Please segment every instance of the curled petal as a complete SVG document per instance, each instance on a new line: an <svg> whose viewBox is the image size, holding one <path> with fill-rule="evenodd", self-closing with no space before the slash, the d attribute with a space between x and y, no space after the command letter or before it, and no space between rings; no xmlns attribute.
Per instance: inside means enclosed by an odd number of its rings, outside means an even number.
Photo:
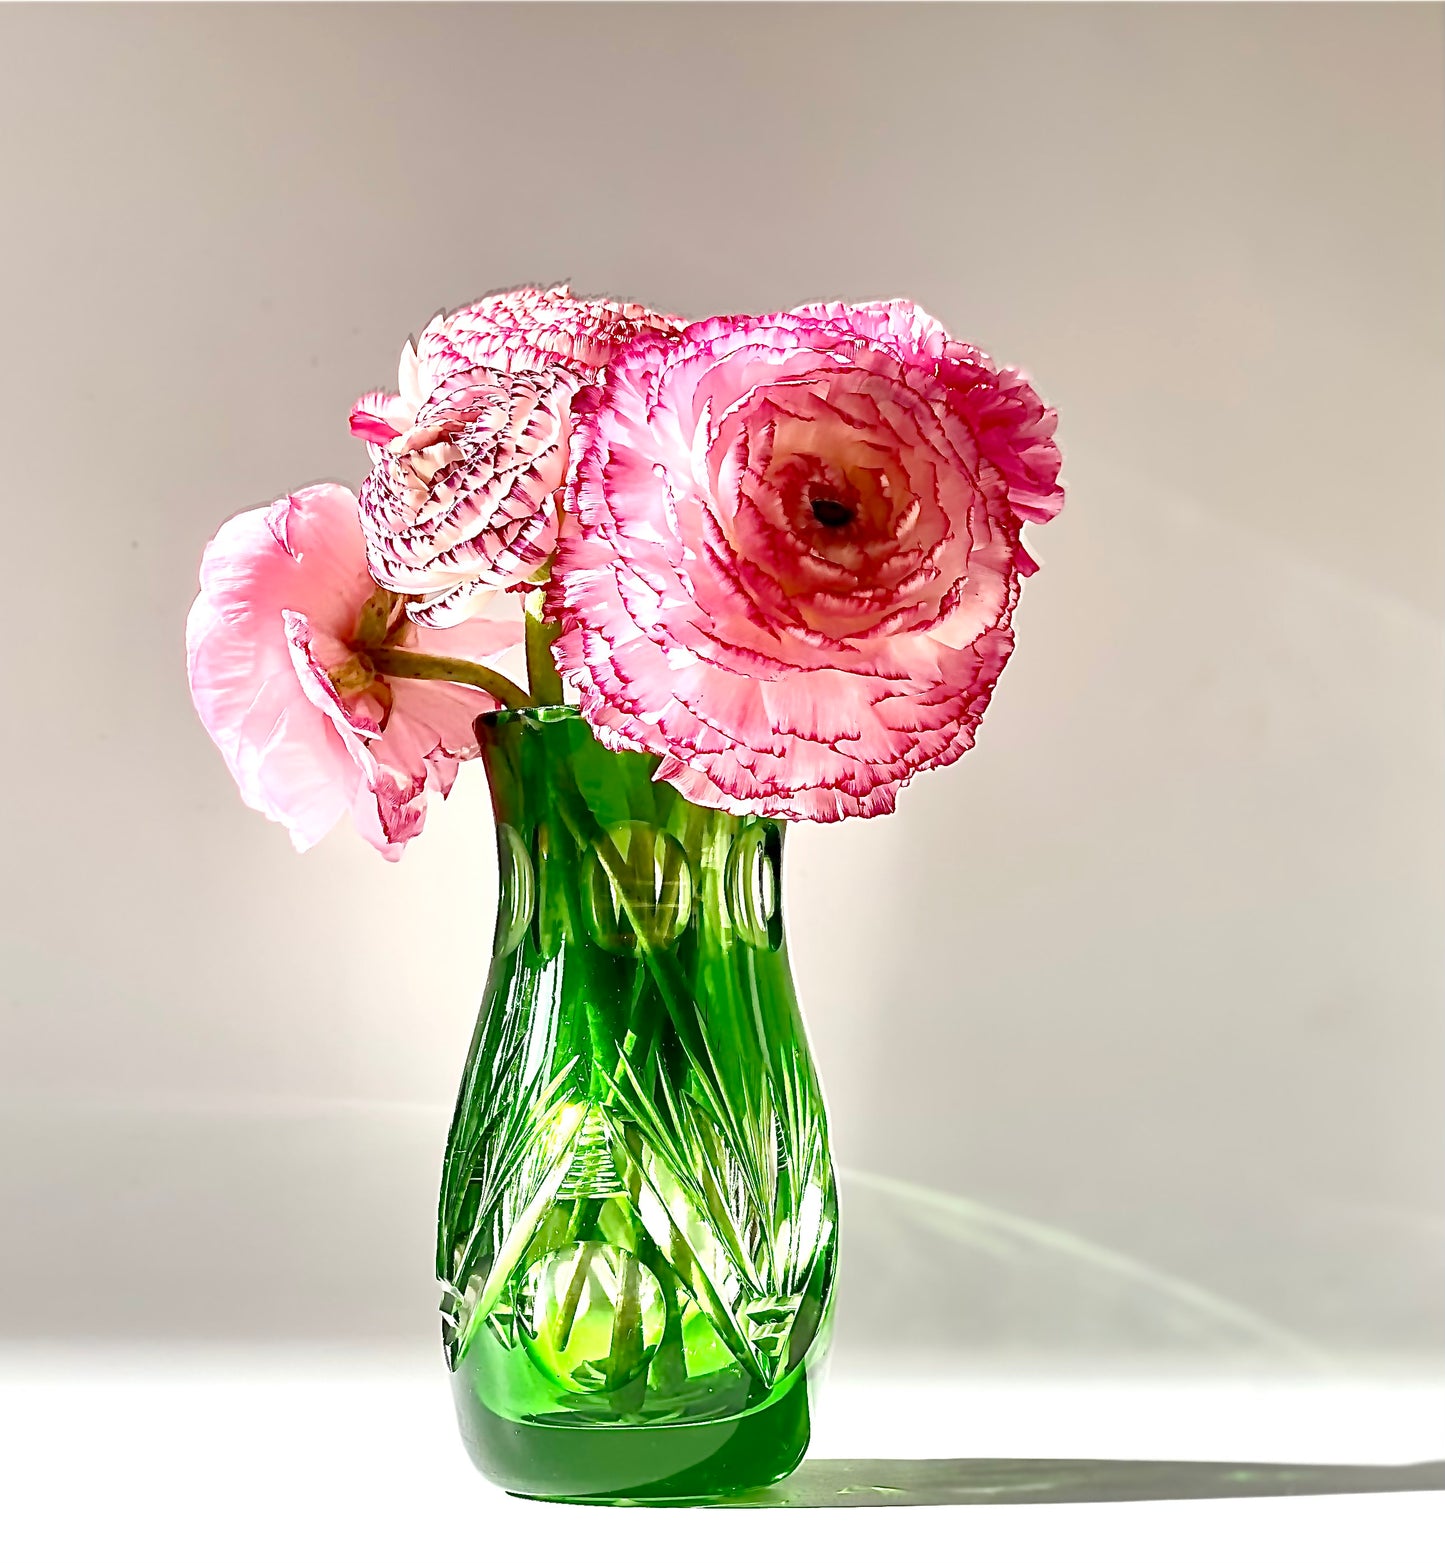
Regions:
<svg viewBox="0 0 1445 1563"><path fill-rule="evenodd" d="M393 396L381 391L365 393L353 406L349 420L350 432L374 447L387 445L410 427L413 415L401 397Z"/></svg>

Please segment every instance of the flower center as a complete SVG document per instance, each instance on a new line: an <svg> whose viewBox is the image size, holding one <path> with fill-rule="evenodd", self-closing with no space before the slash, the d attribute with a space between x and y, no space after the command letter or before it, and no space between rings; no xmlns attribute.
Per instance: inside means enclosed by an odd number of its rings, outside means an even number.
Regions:
<svg viewBox="0 0 1445 1563"><path fill-rule="evenodd" d="M846 526L856 519L856 512L854 508L838 500L829 498L813 498L810 503L812 515L819 524L830 529Z"/></svg>

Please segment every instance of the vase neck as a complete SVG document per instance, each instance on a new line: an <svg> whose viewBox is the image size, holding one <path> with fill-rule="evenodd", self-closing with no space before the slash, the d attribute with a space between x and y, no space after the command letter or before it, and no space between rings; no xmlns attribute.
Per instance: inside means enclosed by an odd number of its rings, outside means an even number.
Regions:
<svg viewBox="0 0 1445 1563"><path fill-rule="evenodd" d="M560 707L495 713L480 720L477 729L492 795L497 831L501 890L497 950L516 949L528 935L536 954L550 957L562 944L589 943L613 954L635 956L697 942L725 950L740 941L746 948L780 951L784 942L780 899L783 826L777 821L729 814L690 803L669 785L652 781L655 756L607 750L577 713Z"/></svg>

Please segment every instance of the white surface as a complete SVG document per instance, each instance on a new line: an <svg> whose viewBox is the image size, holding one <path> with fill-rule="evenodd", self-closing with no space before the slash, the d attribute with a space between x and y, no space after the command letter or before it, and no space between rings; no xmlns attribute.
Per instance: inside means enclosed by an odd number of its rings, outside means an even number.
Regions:
<svg viewBox="0 0 1445 1563"><path fill-rule="evenodd" d="M148 1363L132 1358L12 1361L0 1406L0 1467L5 1473L0 1552L10 1563L411 1563L426 1559L728 1560L977 1559L993 1563L1408 1563L1437 1558L1445 1497L1440 1491L1068 1504L1017 1501L943 1506L753 1511L614 1510L528 1503L494 1492L468 1465L455 1432L444 1375L361 1360L316 1366L275 1356ZM1439 1457L1445 1438L1442 1391L1415 1386L1172 1383L1056 1386L1025 1383L852 1379L828 1387L811 1456L821 1459L990 1458L1317 1464L1413 1463Z"/></svg>

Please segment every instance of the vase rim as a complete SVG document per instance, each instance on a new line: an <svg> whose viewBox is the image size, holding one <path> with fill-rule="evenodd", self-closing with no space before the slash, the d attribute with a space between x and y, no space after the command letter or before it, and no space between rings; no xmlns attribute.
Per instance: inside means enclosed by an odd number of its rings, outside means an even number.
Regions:
<svg viewBox="0 0 1445 1563"><path fill-rule="evenodd" d="M475 719L474 725L477 730L498 727L515 721L528 720L544 723L557 723L571 720L584 721L580 708L563 704L551 704L538 706L516 707L501 707L496 710L483 713Z"/></svg>

